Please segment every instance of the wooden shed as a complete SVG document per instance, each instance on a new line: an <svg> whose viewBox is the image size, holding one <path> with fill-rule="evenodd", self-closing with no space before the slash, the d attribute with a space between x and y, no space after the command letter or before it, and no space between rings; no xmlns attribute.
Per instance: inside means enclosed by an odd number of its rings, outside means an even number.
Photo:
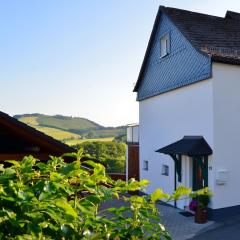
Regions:
<svg viewBox="0 0 240 240"><path fill-rule="evenodd" d="M138 180L140 179L139 163L139 125L137 124L130 124L132 125L128 125L127 132L127 145L126 164L126 180L133 178L136 180Z"/></svg>
<svg viewBox="0 0 240 240"><path fill-rule="evenodd" d="M6 114L7 113L0 112L0 161L9 160L20 160L27 155L31 155L41 160L45 161L49 159L49 155L58 156L62 155L62 154L75 151L74 149L63 143L29 126Z"/></svg>

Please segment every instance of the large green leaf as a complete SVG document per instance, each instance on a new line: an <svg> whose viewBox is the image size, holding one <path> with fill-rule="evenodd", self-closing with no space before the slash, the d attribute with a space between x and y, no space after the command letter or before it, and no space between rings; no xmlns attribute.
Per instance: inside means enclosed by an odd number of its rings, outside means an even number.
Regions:
<svg viewBox="0 0 240 240"><path fill-rule="evenodd" d="M57 207L58 207L64 210L66 214L70 216L75 219L76 217L77 219L78 215L77 213L69 203L64 199L59 199L55 201Z"/></svg>
<svg viewBox="0 0 240 240"><path fill-rule="evenodd" d="M156 189L150 196L150 198L152 202L156 202L158 200L163 199L167 200L171 197L170 196L169 194L165 194L162 189Z"/></svg>

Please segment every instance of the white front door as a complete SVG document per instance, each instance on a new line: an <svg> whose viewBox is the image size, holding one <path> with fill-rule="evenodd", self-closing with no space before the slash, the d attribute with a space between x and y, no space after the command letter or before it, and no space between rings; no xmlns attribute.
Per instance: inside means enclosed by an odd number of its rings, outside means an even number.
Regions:
<svg viewBox="0 0 240 240"><path fill-rule="evenodd" d="M181 180L183 181L179 182L177 180L177 186L178 186L182 185L189 188L192 188L192 160L189 156L183 155L182 154L181 172L182 176ZM188 208L190 200L189 198L185 197L181 198L183 199L177 201L177 207L181 209L185 209Z"/></svg>

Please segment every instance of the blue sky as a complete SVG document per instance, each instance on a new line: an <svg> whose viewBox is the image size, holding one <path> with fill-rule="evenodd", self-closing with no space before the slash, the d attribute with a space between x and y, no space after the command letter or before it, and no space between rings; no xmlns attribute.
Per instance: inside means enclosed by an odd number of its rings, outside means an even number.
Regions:
<svg viewBox="0 0 240 240"><path fill-rule="evenodd" d="M226 10L240 11L240 1L236 0L221 1L213 0L171 0L166 1L148 0L123 0L119 1L109 0L20 0L0 1L0 27L1 31L0 40L0 81L1 85L0 104L0 110L9 114L32 113L59 114L85 117L97 122L106 126L115 126L138 121L138 104L135 100L136 97L132 90L137 78L157 11L159 5L181 8L220 16L224 16Z"/></svg>

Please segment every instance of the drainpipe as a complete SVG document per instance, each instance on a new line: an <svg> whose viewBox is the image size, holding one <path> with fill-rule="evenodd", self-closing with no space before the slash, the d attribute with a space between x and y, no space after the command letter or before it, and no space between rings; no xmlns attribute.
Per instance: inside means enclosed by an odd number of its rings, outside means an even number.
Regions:
<svg viewBox="0 0 240 240"><path fill-rule="evenodd" d="M177 163L177 157L173 154L169 154L172 158L174 161L174 191L176 191L177 187L177 165L176 167ZM177 203L175 199L174 201L174 205L175 209L177 207Z"/></svg>

